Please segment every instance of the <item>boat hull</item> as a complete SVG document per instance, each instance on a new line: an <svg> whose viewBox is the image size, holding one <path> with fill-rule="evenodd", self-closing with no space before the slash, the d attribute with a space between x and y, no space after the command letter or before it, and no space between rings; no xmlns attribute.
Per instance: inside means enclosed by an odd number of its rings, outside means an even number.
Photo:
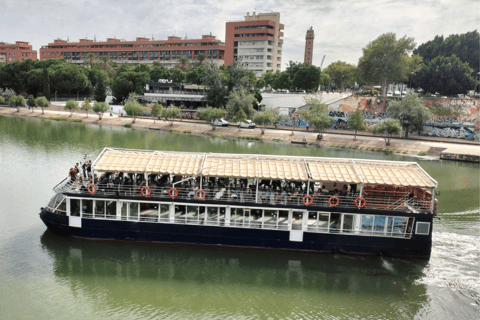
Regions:
<svg viewBox="0 0 480 320"><path fill-rule="evenodd" d="M406 238L354 235L339 233L325 233L303 232L303 241L290 241L290 230L275 230L204 225L139 222L117 220L82 218L81 223L81 228L69 226L69 217L56 214L44 209L39 213L42 220L48 228L56 234L80 238L100 240L123 240L204 245L216 245L238 247L320 252L327 253L337 253L375 255L428 259L430 256L432 243L431 234L427 236L412 234L411 238ZM423 215L416 221L432 222L432 215Z"/></svg>

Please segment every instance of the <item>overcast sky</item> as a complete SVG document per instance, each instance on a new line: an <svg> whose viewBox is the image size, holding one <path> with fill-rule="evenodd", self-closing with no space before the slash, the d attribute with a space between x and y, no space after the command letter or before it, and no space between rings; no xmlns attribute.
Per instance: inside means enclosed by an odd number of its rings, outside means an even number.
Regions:
<svg viewBox="0 0 480 320"><path fill-rule="evenodd" d="M340 60L356 65L364 47L383 33L394 32L399 38L405 35L415 38L417 46L432 39L437 35L459 34L474 30L480 26L480 0L368 0L292 0L288 1L276 0L255 1L251 0L100 0L0 0L0 41L12 43L18 40L30 42L36 50L58 38L74 41L86 37L91 38L96 37L97 41L112 37L131 40L141 36L164 40L170 35L199 39L202 35L212 33L224 42L226 21L243 21L246 12L281 12L280 22L285 25L284 34L284 50L282 60L282 71L289 60L303 62L306 29L313 25L315 36L313 64L319 66L325 54L324 68L333 62Z"/></svg>

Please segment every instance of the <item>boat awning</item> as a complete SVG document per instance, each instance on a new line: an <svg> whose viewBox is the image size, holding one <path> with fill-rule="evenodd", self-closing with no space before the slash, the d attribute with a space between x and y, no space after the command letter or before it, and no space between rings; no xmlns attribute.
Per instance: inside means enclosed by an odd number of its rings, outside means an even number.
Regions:
<svg viewBox="0 0 480 320"><path fill-rule="evenodd" d="M351 184L408 186L413 187L432 188L437 186L437 182L415 162L387 161L313 157L262 155L205 153L162 151L136 150L105 148L93 164L93 169L102 172L153 173L195 176L199 175L216 177L255 178L274 180L285 180L346 183Z"/></svg>
<svg viewBox="0 0 480 320"><path fill-rule="evenodd" d="M369 185L389 185L400 186L423 187L436 187L437 183L416 163L411 162L377 161L345 159L338 159L335 161L320 159L318 160L307 159L306 162L308 164L311 175L312 181L353 183L361 183Z"/></svg>

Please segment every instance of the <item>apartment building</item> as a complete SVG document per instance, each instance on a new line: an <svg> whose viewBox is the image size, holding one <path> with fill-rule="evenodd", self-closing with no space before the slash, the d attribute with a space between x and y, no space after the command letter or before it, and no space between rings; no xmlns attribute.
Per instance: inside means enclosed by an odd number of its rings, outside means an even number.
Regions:
<svg viewBox="0 0 480 320"><path fill-rule="evenodd" d="M191 60L196 60L200 54L204 54L206 59L213 61L219 65L224 65L225 44L211 35L203 35L201 39L189 39L173 36L169 36L167 40L154 40L143 37L137 37L135 41L127 41L114 38L109 38L105 41L98 41L87 39L80 39L79 42L71 42L61 39L57 39L40 49L40 60L56 58L64 58L68 61L74 63L81 64L88 60L89 53L93 53L96 60L98 60L105 56L109 59L121 64L127 63L135 65L142 64L152 64L156 62L168 68L173 68L177 64L179 59L183 56L187 57Z"/></svg>
<svg viewBox="0 0 480 320"><path fill-rule="evenodd" d="M225 61L226 66L236 60L240 61L245 65L246 69L254 72L259 77L268 70L276 71L281 69L281 63L283 40L283 34L284 25L280 23L280 13L276 12L266 13L254 13L251 16L248 11L244 21L226 22Z"/></svg>
<svg viewBox="0 0 480 320"><path fill-rule="evenodd" d="M3 60L1 56L3 53L5 56L5 63L11 63L15 61L22 61L28 59L37 60L37 50L32 50L32 46L28 42L20 41L16 41L15 44L11 44L3 42L0 42L0 63Z"/></svg>

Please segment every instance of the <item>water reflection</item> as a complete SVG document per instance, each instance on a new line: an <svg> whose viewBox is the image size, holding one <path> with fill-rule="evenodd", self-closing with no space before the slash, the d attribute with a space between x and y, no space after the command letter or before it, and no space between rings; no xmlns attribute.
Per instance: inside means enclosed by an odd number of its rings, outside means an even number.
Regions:
<svg viewBox="0 0 480 320"><path fill-rule="evenodd" d="M96 291L99 285L108 292L111 298L132 299L131 303L148 303L154 305L163 304L159 296L169 295L160 288L175 288L175 294L181 296L184 302L190 305L206 302L188 289L205 290L206 295L213 294L208 290L213 290L229 303L236 305L247 303L261 292L270 292L261 299L279 298L272 294L307 292L320 301L332 295L353 294L369 304L381 298L383 308L390 308L385 301L408 302L413 308L407 312L414 315L417 309L425 300L426 286L414 284L420 278L427 262L423 260L418 261L391 259L355 257L270 251L171 245L118 242L96 242L61 237L47 231L41 237L42 245L53 259L55 276L69 283L73 288L83 283L88 294L88 286L94 281ZM141 288L136 288L138 295L132 295L123 290L124 296L115 293L116 285L112 285L112 280L123 285L137 285L141 282ZM232 289L247 292L246 296L239 298L236 294L233 302L228 300ZM333 302L338 306L346 302L342 301Z"/></svg>

